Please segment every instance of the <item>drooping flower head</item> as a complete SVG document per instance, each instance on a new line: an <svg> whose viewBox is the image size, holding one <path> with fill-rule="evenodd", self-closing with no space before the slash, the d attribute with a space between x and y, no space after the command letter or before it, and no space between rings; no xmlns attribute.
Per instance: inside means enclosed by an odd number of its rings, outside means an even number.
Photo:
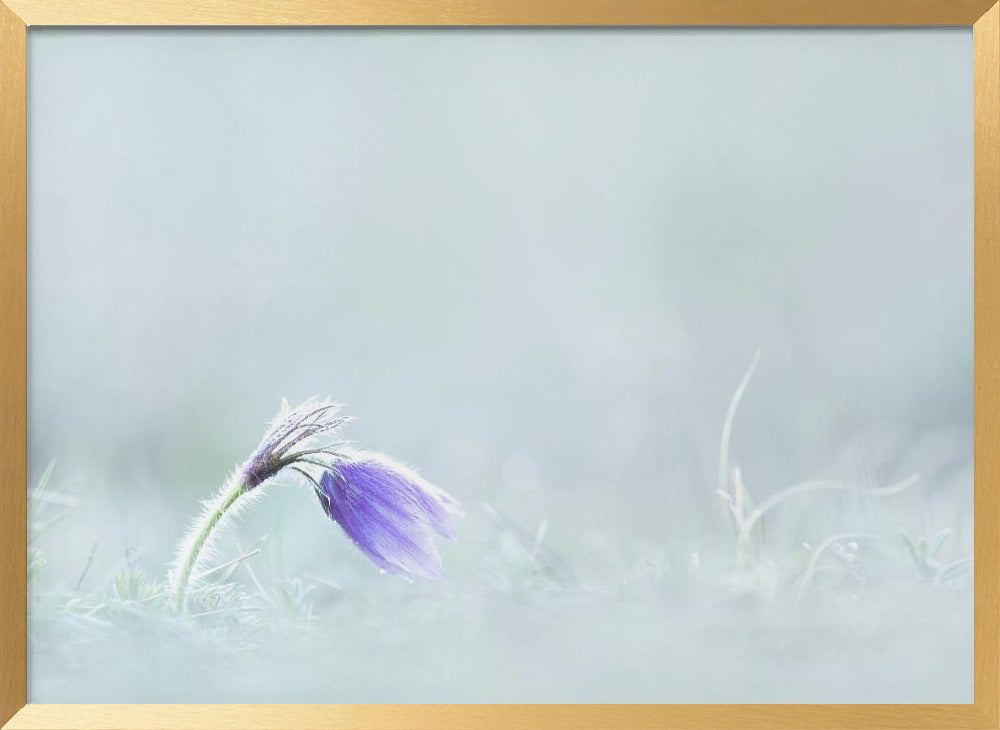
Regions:
<svg viewBox="0 0 1000 730"><path fill-rule="evenodd" d="M437 579L443 575L441 559L434 544L433 533L448 538L455 537L452 515L460 513L460 506L456 500L408 468L381 454L361 451L344 455L336 460L320 479L318 495L328 516L338 523L360 549L374 562L386 571Z"/></svg>
<svg viewBox="0 0 1000 730"><path fill-rule="evenodd" d="M442 576L441 560L433 542L433 533L450 538L455 535L451 516L461 512L457 501L409 469L381 454L352 450L338 439L340 428L351 419L339 415L340 405L313 397L293 409L284 402L281 412L268 428L256 450L232 474L214 498L204 503L204 508L182 540L168 577L178 611L185 611L188 583L197 583L203 573L199 569L202 554L210 552L216 527L250 504L262 484L288 469L306 480L318 496L326 514L340 525L355 543L375 564L390 572L433 578Z"/></svg>
<svg viewBox="0 0 1000 730"><path fill-rule="evenodd" d="M388 572L431 578L442 577L442 561L433 542L434 533L446 538L454 538L453 515L462 513L458 502L412 470L382 454L351 449L337 439L341 426L351 418L339 416L340 406L327 400L312 398L293 409L285 408L268 430L257 449L237 472L249 491L288 467L310 482L326 512L373 562Z"/></svg>

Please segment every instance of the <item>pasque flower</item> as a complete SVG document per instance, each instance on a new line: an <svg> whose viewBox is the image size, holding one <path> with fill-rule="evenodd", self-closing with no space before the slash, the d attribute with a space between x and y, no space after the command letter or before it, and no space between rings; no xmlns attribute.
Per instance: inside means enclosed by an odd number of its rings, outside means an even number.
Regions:
<svg viewBox="0 0 1000 730"><path fill-rule="evenodd" d="M379 453L350 449L338 438L341 427L351 419L339 415L340 405L313 397L293 409L284 404L281 413L269 427L257 449L231 475L215 498L205 503L205 509L182 542L169 577L179 611L185 608L187 591L216 527L250 503L259 486L287 469L304 479L316 493L324 510L377 566L389 572L437 579L443 574L441 559L433 542L433 533L449 538L454 537L453 515L462 513L458 502L412 470Z"/></svg>
<svg viewBox="0 0 1000 730"><path fill-rule="evenodd" d="M459 511L459 505L454 499L409 469L380 454L369 452L357 452L338 459L320 478L318 494L328 516L339 524L361 550L374 562L386 571L435 578L443 574L441 560L433 542L432 530L443 537L454 538L452 514Z"/></svg>

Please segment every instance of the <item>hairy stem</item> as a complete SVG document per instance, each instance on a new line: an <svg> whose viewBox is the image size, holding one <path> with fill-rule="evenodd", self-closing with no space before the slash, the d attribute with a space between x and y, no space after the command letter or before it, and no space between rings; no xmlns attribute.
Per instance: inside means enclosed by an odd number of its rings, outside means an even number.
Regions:
<svg viewBox="0 0 1000 730"><path fill-rule="evenodd" d="M215 527L229 508L249 489L241 476L242 470L231 477L215 499L209 503L193 528L192 535L177 563L178 568L174 586L176 609L182 613L185 609L188 583L201 551Z"/></svg>

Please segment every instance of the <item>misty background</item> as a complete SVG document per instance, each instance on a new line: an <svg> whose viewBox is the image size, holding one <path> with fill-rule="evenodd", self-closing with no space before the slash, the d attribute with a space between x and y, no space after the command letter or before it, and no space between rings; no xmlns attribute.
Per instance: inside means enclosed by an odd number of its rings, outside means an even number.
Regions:
<svg viewBox="0 0 1000 730"><path fill-rule="evenodd" d="M346 437L412 464L466 506L457 541L440 544L448 576L443 583L411 584L378 573L292 478L279 479L232 536L233 556L263 535L260 578L307 576L355 596L406 638L393 642L380 622L359 646L354 683L314 679L330 657L289 652L280 674L298 677L286 686L168 662L144 676L91 661L85 671L47 648L57 631L35 621L29 690L31 702L110 701L778 701L969 702L972 698L972 583L921 592L927 612L914 618L913 595L879 573L844 614L839 586L806 612L754 598L750 617L730 613L732 532L717 494L720 433L730 399L758 347L762 357L734 421L731 456L758 500L802 480L833 479L878 488L919 473L916 486L873 507L833 495L798 502L768 533L769 544L793 555L839 531L875 531L900 550L898 532L929 537L947 529L954 558L972 552L973 187L972 36L968 29L845 30L549 29L41 30L29 32L29 484L55 459L53 481L76 501L73 513L39 540L47 560L39 591L99 591L125 562L160 578L189 519L256 444L283 397L332 396L354 417ZM496 579L498 530L531 536L575 589L541 598ZM333 619L316 609L324 636L353 633L333 600ZM414 614L444 590L455 613ZM659 591L680 568L698 590ZM797 620L808 624L809 642L787 639ZM725 633L751 624L746 647Z"/></svg>

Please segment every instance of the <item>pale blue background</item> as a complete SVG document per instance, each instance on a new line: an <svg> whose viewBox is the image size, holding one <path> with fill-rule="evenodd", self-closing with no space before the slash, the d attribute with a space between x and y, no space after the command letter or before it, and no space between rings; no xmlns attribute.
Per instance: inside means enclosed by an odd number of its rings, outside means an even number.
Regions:
<svg viewBox="0 0 1000 730"><path fill-rule="evenodd" d="M530 529L547 517L550 543L607 578L646 558L649 543L705 552L721 537L714 485L719 428L730 396L756 347L764 356L737 422L733 447L751 490L762 496L802 478L831 477L883 484L916 470L935 476L899 525L958 529L958 544L971 549L972 363L972 38L969 30L106 30L32 29L29 35L30 457L34 479L51 458L87 494L50 565L50 580L73 584L96 533L101 539L92 574L112 571L127 548L141 548L150 573L158 573L193 507L256 442L282 396L332 395L359 417L350 438L412 462L476 513L485 500ZM926 658L943 679L887 680L917 665L903 648L863 681L749 688L719 678L722 701L971 701L971 610ZM600 694L573 693L550 671L518 692L491 694L489 682L439 695L446 699L695 701L704 696L682 682L662 695L632 694L612 683ZM288 573L309 569L318 549L343 557L345 545L300 493L272 497L299 537L284 547ZM32 673L32 702L69 701L71 692L50 671ZM172 701L168 689L92 691L115 701ZM464 560L478 528L472 517L462 544L446 545L445 560ZM588 562L594 544L609 545L615 560ZM678 660L645 658L652 673Z"/></svg>

